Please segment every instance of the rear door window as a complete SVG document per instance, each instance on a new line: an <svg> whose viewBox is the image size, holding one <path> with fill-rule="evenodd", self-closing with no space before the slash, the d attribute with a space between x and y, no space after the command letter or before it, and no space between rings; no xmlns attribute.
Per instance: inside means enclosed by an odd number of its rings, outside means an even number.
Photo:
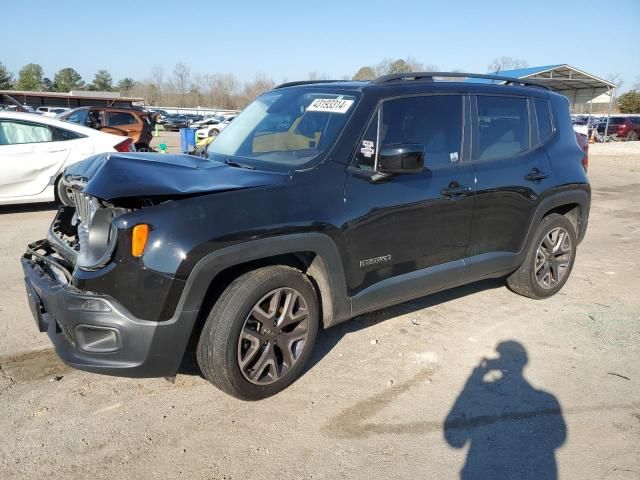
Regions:
<svg viewBox="0 0 640 480"><path fill-rule="evenodd" d="M514 156L530 149L530 136L528 103L527 98L503 96L492 96L478 95L477 100L477 141L473 156L474 160L491 160Z"/></svg>
<svg viewBox="0 0 640 480"><path fill-rule="evenodd" d="M52 131L48 126L8 120L0 120L0 145L8 145L25 144L51 142L53 138Z"/></svg>

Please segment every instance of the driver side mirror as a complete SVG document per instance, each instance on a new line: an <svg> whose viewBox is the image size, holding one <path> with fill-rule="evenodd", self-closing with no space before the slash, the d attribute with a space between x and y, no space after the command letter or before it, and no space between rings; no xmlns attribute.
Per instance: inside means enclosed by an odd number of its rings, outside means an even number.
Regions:
<svg viewBox="0 0 640 480"><path fill-rule="evenodd" d="M395 145L385 146L379 152L377 168L378 173L391 175L395 174L416 173L421 173L424 169L425 150L423 144L399 144Z"/></svg>

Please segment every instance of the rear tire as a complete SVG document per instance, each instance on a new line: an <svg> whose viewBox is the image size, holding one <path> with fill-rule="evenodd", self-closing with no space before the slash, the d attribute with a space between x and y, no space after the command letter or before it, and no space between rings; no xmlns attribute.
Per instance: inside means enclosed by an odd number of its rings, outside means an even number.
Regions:
<svg viewBox="0 0 640 480"><path fill-rule="evenodd" d="M553 213L542 219L528 248L527 254L521 266L507 278L507 285L514 292L533 299L540 299L552 296L562 288L568 279L575 260L577 240L576 233L572 223L562 215Z"/></svg>
<svg viewBox="0 0 640 480"><path fill-rule="evenodd" d="M228 394L244 400L258 400L274 395L292 383L302 371L311 353L319 325L319 309L317 296L313 286L307 277L298 270L284 266L269 266L252 271L240 276L226 288L213 307L202 330L197 347L197 360L204 376L214 385Z"/></svg>
<svg viewBox="0 0 640 480"><path fill-rule="evenodd" d="M633 131L630 131L627 137L627 140L630 141L637 141L638 139L638 134L637 132L632 130Z"/></svg>

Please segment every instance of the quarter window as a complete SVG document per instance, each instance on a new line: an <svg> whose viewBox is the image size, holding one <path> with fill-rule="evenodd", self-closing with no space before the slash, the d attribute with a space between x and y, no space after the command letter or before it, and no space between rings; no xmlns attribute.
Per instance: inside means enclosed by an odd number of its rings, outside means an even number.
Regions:
<svg viewBox="0 0 640 480"><path fill-rule="evenodd" d="M550 110L548 101L539 99L535 99L534 102L536 114L539 136L541 143L545 141L552 135L553 131L552 123L550 114Z"/></svg>
<svg viewBox="0 0 640 480"><path fill-rule="evenodd" d="M52 141L63 141L72 140L85 137L84 135L71 131L64 129L55 127L51 127L52 133Z"/></svg>
<svg viewBox="0 0 640 480"><path fill-rule="evenodd" d="M491 160L516 155L529 149L529 124L528 103L526 98L495 96L477 96L478 128L477 150L474 155L475 160Z"/></svg>
<svg viewBox="0 0 640 480"><path fill-rule="evenodd" d="M0 123L0 145L6 145L23 144L48 142L52 141L52 132L48 126L34 124L21 122L2 120Z"/></svg>
<svg viewBox="0 0 640 480"><path fill-rule="evenodd" d="M433 95L427 96L411 97L388 101L383 104L382 119L380 130L380 142L382 147L395 144L412 143L422 144L425 149L425 167L430 168L449 164L460 161L462 138L462 95Z"/></svg>

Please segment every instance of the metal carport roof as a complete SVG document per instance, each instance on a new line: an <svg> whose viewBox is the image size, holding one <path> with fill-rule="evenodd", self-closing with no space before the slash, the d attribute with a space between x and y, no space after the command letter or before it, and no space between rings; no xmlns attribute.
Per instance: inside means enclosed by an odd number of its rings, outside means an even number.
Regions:
<svg viewBox="0 0 640 480"><path fill-rule="evenodd" d="M494 72L492 74L521 79L530 79L546 85L555 91L564 95L569 99L573 111L577 105L584 105L604 93L612 93L618 86L613 83L566 64L550 65Z"/></svg>

